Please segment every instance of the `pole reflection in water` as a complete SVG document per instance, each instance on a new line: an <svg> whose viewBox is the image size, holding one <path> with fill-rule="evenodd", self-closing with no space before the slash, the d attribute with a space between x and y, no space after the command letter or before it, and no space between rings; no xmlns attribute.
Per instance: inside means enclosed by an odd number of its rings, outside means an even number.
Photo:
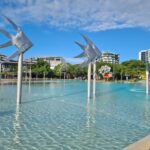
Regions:
<svg viewBox="0 0 150 150"><path fill-rule="evenodd" d="M46 85L45 87L46 83L46 80L41 81L43 82L43 90L45 90L45 89Z"/></svg>
<svg viewBox="0 0 150 150"><path fill-rule="evenodd" d="M86 127L88 127L89 129L90 125L90 98L88 98L87 101L87 115L86 119L87 117Z"/></svg>
<svg viewBox="0 0 150 150"><path fill-rule="evenodd" d="M150 115L149 102L149 95L146 95L146 99L145 97L146 100L143 106L144 110L144 115L143 119L144 117L144 121L147 125L148 123L148 127L150 124L149 119L150 121Z"/></svg>
<svg viewBox="0 0 150 150"><path fill-rule="evenodd" d="M148 60L146 63L146 94L150 93L149 92L149 71Z"/></svg>
<svg viewBox="0 0 150 150"><path fill-rule="evenodd" d="M20 126L20 115L19 104L16 104L16 112L13 124L14 130L15 131L14 134L14 139L13 140L15 144L21 143L20 142L19 131L21 127Z"/></svg>
<svg viewBox="0 0 150 150"><path fill-rule="evenodd" d="M31 93L31 86L32 74L32 70L31 65L30 63L29 76L29 86L28 91L29 89L29 96Z"/></svg>
<svg viewBox="0 0 150 150"><path fill-rule="evenodd" d="M87 119L86 123L86 127L89 128L94 126L96 122L95 116L96 114L96 101L94 96L92 99L88 98L87 101L87 114L86 119Z"/></svg>
<svg viewBox="0 0 150 150"><path fill-rule="evenodd" d="M0 80L1 82L1 78L2 68L2 64L0 62Z"/></svg>
<svg viewBox="0 0 150 150"><path fill-rule="evenodd" d="M28 90L29 96L31 93L31 81L29 79Z"/></svg>

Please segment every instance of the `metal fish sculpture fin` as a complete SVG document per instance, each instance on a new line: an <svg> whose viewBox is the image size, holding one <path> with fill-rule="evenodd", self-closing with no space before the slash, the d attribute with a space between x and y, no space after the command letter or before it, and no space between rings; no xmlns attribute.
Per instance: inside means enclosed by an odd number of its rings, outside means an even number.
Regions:
<svg viewBox="0 0 150 150"><path fill-rule="evenodd" d="M102 54L100 50L95 46L93 49L97 55L97 57L101 57Z"/></svg>
<svg viewBox="0 0 150 150"><path fill-rule="evenodd" d="M15 52L5 60L5 62L9 61L14 58L18 56L19 52L17 51Z"/></svg>
<svg viewBox="0 0 150 150"><path fill-rule="evenodd" d="M96 53L97 57L101 57L102 54L93 42L86 36L82 34L81 35L89 46L90 46L95 53Z"/></svg>
<svg viewBox="0 0 150 150"><path fill-rule="evenodd" d="M4 16L6 19L13 27L16 31L17 32L21 31L20 30L20 29L12 20L5 16Z"/></svg>
<svg viewBox="0 0 150 150"><path fill-rule="evenodd" d="M84 52L74 57L75 58L87 57L86 56Z"/></svg>
<svg viewBox="0 0 150 150"><path fill-rule="evenodd" d="M77 45L81 47L81 49L85 50L85 47L87 47L83 45L78 42L75 42Z"/></svg>
<svg viewBox="0 0 150 150"><path fill-rule="evenodd" d="M81 35L84 39L88 45L92 45L93 43L88 37L82 34Z"/></svg>
<svg viewBox="0 0 150 150"><path fill-rule="evenodd" d="M9 41L3 44L0 44L0 48L4 48L12 45L12 41Z"/></svg>
<svg viewBox="0 0 150 150"><path fill-rule="evenodd" d="M12 38L12 35L8 32L5 30L1 28L0 27L0 32L10 39Z"/></svg>
<svg viewBox="0 0 150 150"><path fill-rule="evenodd" d="M88 66L88 65L91 61L92 60L88 60L86 61L85 61L79 65L82 67L82 68Z"/></svg>

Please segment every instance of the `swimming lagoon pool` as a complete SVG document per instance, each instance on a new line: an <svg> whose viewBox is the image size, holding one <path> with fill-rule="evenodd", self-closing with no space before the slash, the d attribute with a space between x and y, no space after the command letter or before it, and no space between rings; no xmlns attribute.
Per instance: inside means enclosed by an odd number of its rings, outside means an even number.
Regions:
<svg viewBox="0 0 150 150"><path fill-rule="evenodd" d="M145 95L145 84L141 82L142 83L97 83L96 92L96 96L87 100L87 92L86 81L51 80L51 81L38 82L30 84L23 84L23 92L22 103L20 107L16 106L16 84L10 84L0 85L0 150L75 150L120 150L132 143L150 134L150 96Z"/></svg>

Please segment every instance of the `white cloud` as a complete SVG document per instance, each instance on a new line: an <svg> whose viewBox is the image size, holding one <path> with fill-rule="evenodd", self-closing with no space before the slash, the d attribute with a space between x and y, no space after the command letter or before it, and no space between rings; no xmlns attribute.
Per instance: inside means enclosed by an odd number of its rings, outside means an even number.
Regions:
<svg viewBox="0 0 150 150"><path fill-rule="evenodd" d="M89 31L97 31L111 29L131 27L143 27L150 28L150 10L149 12L150 4L150 0L14 0L16 1L8 0L3 0L0 4L1 8L0 12L12 18L21 23L29 22L34 23L39 23L37 24L45 23L53 27L64 28L76 28Z"/></svg>

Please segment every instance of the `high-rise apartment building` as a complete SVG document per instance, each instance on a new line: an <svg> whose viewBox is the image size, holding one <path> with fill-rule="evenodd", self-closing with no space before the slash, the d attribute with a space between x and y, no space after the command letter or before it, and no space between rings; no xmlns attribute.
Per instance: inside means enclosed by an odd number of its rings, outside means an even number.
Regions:
<svg viewBox="0 0 150 150"><path fill-rule="evenodd" d="M114 64L119 64L119 54L116 54L108 52L104 52L103 51L101 60L104 62Z"/></svg>
<svg viewBox="0 0 150 150"><path fill-rule="evenodd" d="M144 62L148 62L146 61L150 62L150 50L141 50L139 53L139 60L143 61Z"/></svg>

